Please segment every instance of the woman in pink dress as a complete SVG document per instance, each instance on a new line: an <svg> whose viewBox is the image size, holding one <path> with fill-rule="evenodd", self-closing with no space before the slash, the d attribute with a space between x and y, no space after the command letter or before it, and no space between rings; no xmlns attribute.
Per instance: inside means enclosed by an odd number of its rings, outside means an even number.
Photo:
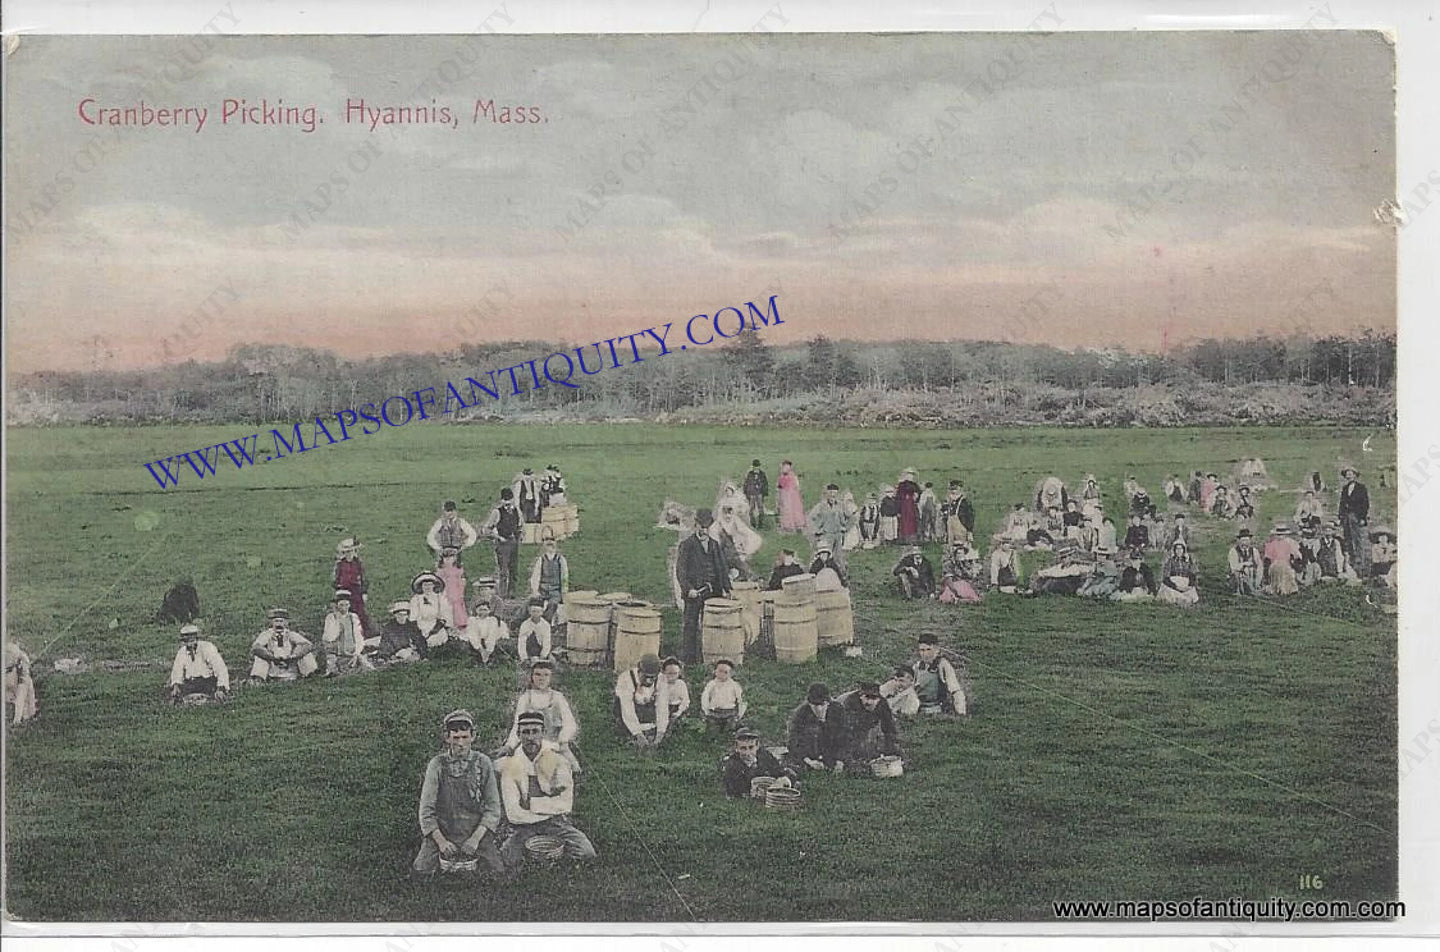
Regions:
<svg viewBox="0 0 1440 952"><path fill-rule="evenodd" d="M809 527L800 489L798 477L794 471L792 462L786 459L782 464L777 484L778 494L778 510L780 527L782 532L804 532Z"/></svg>
<svg viewBox="0 0 1440 952"><path fill-rule="evenodd" d="M444 594L450 605L455 627L458 631L468 626L468 616L465 605L464 594L466 590L466 583L464 570L459 561L460 550L454 546L444 546L434 573L444 582Z"/></svg>
<svg viewBox="0 0 1440 952"><path fill-rule="evenodd" d="M899 507L898 520L899 541L903 544L912 544L918 541L919 529L919 520L918 499L920 495L920 487L916 481L914 470L906 469L900 475L900 480L896 486L896 495Z"/></svg>

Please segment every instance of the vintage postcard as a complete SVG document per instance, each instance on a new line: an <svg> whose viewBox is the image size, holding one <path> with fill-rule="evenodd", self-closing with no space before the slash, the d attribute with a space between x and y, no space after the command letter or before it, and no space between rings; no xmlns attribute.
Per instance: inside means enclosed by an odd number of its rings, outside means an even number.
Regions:
<svg viewBox="0 0 1440 952"><path fill-rule="evenodd" d="M1440 181L1397 181L1396 35L1346 26L1323 4L1282 30L1087 31L1063 1L1036 8L1005 32L819 33L781 0L723 34L529 35L526 7L510 0L443 35L255 35L238 1L198 15L185 35L5 35L5 912L10 930L48 923L438 924L496 933L563 924L737 925L1033 923L1058 932L1168 926L1235 935L1268 928L1407 932L1399 804L1411 771L1433 785L1440 730L1400 723L1400 589L1424 579L1400 566L1402 516L1440 454L1399 455L1396 427L1425 426L1397 405L1397 249Z"/></svg>

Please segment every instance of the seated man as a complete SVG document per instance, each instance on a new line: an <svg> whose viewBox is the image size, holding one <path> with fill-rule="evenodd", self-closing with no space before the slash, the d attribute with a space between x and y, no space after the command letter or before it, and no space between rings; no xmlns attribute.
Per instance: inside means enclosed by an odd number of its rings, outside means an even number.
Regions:
<svg viewBox="0 0 1440 952"><path fill-rule="evenodd" d="M1143 550L1135 549L1129 553L1126 566L1121 572L1118 590L1112 596L1112 600L1132 602L1149 600L1156 595L1156 585L1153 573L1149 566L1145 564Z"/></svg>
<svg viewBox="0 0 1440 952"><path fill-rule="evenodd" d="M760 734L746 727L741 727L734 733L734 750L722 762L722 776L726 796L733 799L750 797L752 780L759 777L771 777L790 786L799 778L795 771L782 765L774 755L760 746Z"/></svg>
<svg viewBox="0 0 1440 952"><path fill-rule="evenodd" d="M1078 546L1073 543L1065 542L1056 550L1058 557L1054 563L1036 572L1031 580L1031 591L1037 594L1073 595L1077 592L1091 573L1092 564L1083 558Z"/></svg>
<svg viewBox="0 0 1440 952"><path fill-rule="evenodd" d="M844 570L836 560L832 552L830 544L822 542L815 548L815 557L809 567L809 573L816 576L816 591L836 591L848 586L848 579Z"/></svg>
<svg viewBox="0 0 1440 952"><path fill-rule="evenodd" d="M391 619L386 622L378 639L371 639L376 642L374 652L376 660L385 663L418 661L425 657L428 647L425 638L409 617L410 605L408 601L395 601L390 607Z"/></svg>
<svg viewBox="0 0 1440 952"><path fill-rule="evenodd" d="M445 747L428 762L424 774L418 812L422 844L412 864L412 877L424 880L438 872L440 858L455 859L478 857L493 874L503 874L505 870L494 835L501 818L501 805L495 768L489 757L473 748L475 719L467 710L455 710L444 718L443 727Z"/></svg>
<svg viewBox="0 0 1440 952"><path fill-rule="evenodd" d="M870 681L858 682L855 690L848 692L837 699L844 712L845 735L842 759L853 767L863 768L877 757L884 755L898 755L900 751L898 733L893 713L881 695L878 683Z"/></svg>
<svg viewBox="0 0 1440 952"><path fill-rule="evenodd" d="M168 684L168 699L173 703L179 703L184 697L194 694L204 695L213 700L225 701L230 689L228 668L213 643L200 639L200 628L193 623L182 626L179 634L181 645L173 662Z"/></svg>
<svg viewBox="0 0 1440 952"><path fill-rule="evenodd" d="M565 845L565 855L572 859L582 860L596 857L596 852L588 837L570 822L569 815L573 808L573 775L569 762L543 739L545 719L539 712L530 712L519 716L517 728L520 746L516 752L502 761L499 766L500 794L506 817L513 830L501 849L505 864L513 870L523 865L525 844L534 836L543 834L559 838Z"/></svg>
<svg viewBox="0 0 1440 952"><path fill-rule="evenodd" d="M38 716L38 701L32 676L29 657L15 640L5 639L3 652L4 662L5 704L13 708L10 720L11 724L17 726Z"/></svg>
<svg viewBox="0 0 1440 952"><path fill-rule="evenodd" d="M845 737L845 715L841 705L831 700L828 687L823 682L814 682L808 688L805 702L793 710L787 721L788 760L797 768L802 765L811 769L831 769L838 773L842 771Z"/></svg>
<svg viewBox="0 0 1440 952"><path fill-rule="evenodd" d="M911 665L914 672L920 713L934 715L943 714L968 715L970 704L968 675L961 656L950 653L962 666L958 671L955 663L940 650L936 635L927 633L919 636L918 643L919 659Z"/></svg>
<svg viewBox="0 0 1440 952"><path fill-rule="evenodd" d="M894 715L913 717L920 712L920 703L916 690L915 670L907 666L902 665L894 668L891 677L879 685L881 695L886 701Z"/></svg>
<svg viewBox="0 0 1440 952"><path fill-rule="evenodd" d="M1235 506L1233 515L1235 519L1247 520L1254 519L1256 514L1250 488L1245 485L1240 485L1238 492L1239 496Z"/></svg>
<svg viewBox="0 0 1440 952"><path fill-rule="evenodd" d="M1097 547L1094 553L1095 562L1088 577L1083 581L1077 594L1082 597L1107 599L1117 591L1119 586L1119 567L1115 560L1115 551L1109 548Z"/></svg>
<svg viewBox="0 0 1440 952"><path fill-rule="evenodd" d="M340 589L335 592L331 610L325 618L322 639L327 659L327 676L352 673L370 667L368 660L363 656L364 638L363 630L359 616L350 609L352 599L349 590Z"/></svg>
<svg viewBox="0 0 1440 952"><path fill-rule="evenodd" d="M658 656L647 654L639 659L636 666L620 673L615 684L612 705L617 728L622 735L627 736L641 749L658 745L663 739L668 727L668 704L657 704L660 693L657 683L661 668Z"/></svg>
<svg viewBox="0 0 1440 952"><path fill-rule="evenodd" d="M891 571L896 580L900 593L906 599L932 598L936 593L936 583L933 568L925 557L921 548L912 546Z"/></svg>
<svg viewBox="0 0 1440 952"><path fill-rule="evenodd" d="M765 590L772 591L779 591L783 589L783 581L787 578L799 575L805 574L805 568L798 564L795 550L786 548L781 550L779 562L775 565Z"/></svg>
<svg viewBox="0 0 1440 952"><path fill-rule="evenodd" d="M276 607L267 613L271 627L259 633L252 646L253 661L249 677L256 681L291 681L314 674L318 669L314 644L302 633L288 628L288 611Z"/></svg>
<svg viewBox="0 0 1440 952"><path fill-rule="evenodd" d="M578 723L568 701L562 693L552 687L554 664L547 660L537 660L531 664L528 687L520 692L516 702L512 728L502 755L509 755L519 748L519 719L524 714L536 712L543 716L545 728L544 739L566 758L575 772L579 773L579 763L570 746L578 736Z"/></svg>

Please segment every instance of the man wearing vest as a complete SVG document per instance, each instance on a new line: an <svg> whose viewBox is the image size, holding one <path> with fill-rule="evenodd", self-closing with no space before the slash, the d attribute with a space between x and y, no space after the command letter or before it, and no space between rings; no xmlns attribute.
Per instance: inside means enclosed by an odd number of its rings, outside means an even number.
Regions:
<svg viewBox="0 0 1440 952"><path fill-rule="evenodd" d="M532 565L529 582L531 596L541 598L545 603L544 618L554 624L562 623L565 618L557 616L563 603L563 599L569 588L568 560L558 552L558 544L548 527L542 539L542 551Z"/></svg>
<svg viewBox="0 0 1440 952"><path fill-rule="evenodd" d="M1354 467L1346 467L1342 472L1344 483L1340 491L1338 515L1342 528L1346 554L1351 566L1360 578L1369 577L1370 551L1367 532L1369 509L1368 488L1357 480L1358 472Z"/></svg>
<svg viewBox="0 0 1440 952"><path fill-rule="evenodd" d="M515 579L518 572L518 555L521 533L521 515L514 502L514 492L509 487L500 491L500 502L491 512L484 526L485 533L494 540L495 555L497 571L497 594L503 598L513 597Z"/></svg>
<svg viewBox="0 0 1440 952"><path fill-rule="evenodd" d="M951 661L940 653L936 636L926 633L919 637L918 651L920 658L913 664L916 680L915 690L920 702L920 713L925 714L947 713L965 716L968 712L968 700L960 677Z"/></svg>
<svg viewBox="0 0 1440 952"><path fill-rule="evenodd" d="M438 558L445 546L452 546L462 551L476 543L478 539L477 531L467 522L459 517L455 501L446 501L443 505L441 517L433 524L427 535L427 543Z"/></svg>
<svg viewBox="0 0 1440 952"><path fill-rule="evenodd" d="M763 528L764 502L768 492L768 478L763 470L759 458L752 461L752 467L744 479L743 491L748 504L750 526L757 530Z"/></svg>
<svg viewBox="0 0 1440 952"><path fill-rule="evenodd" d="M681 658L686 663L697 663L701 660L700 621L705 599L727 597L731 591L730 579L720 544L708 534L714 521L711 509L701 509L696 514L695 533L681 542L678 547L676 571L677 581L684 600L684 611Z"/></svg>
<svg viewBox="0 0 1440 952"><path fill-rule="evenodd" d="M422 841L421 847L412 863L412 878L421 881L428 880L439 870L441 857L451 861L477 856L494 875L506 871L493 835L501 819L501 804L495 768L489 757L473 748L475 718L466 710L455 710L443 720L444 749L429 761L425 770L418 812Z"/></svg>

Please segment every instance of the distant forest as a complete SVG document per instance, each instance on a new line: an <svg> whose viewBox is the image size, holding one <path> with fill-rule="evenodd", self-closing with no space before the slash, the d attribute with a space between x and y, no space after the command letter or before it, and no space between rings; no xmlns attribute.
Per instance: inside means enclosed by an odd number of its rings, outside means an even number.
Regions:
<svg viewBox="0 0 1440 952"><path fill-rule="evenodd" d="M1153 426L1328 422L1367 425L1392 424L1395 412L1396 337L1368 332L1357 337L1201 340L1160 355L987 341L869 343L818 337L804 344L776 347L751 331L722 346L660 356L652 350L636 365L623 345L620 367L577 379L583 386L528 389L528 373L521 371L523 392L514 396L508 382L498 401L485 397L472 409L451 414L458 420L555 420L656 419L675 422L756 423L804 422L869 425L980 426L1026 423L1090 426L1142 425ZM324 350L262 345L237 345L222 361L173 363L137 371L36 372L12 377L6 415L12 424L223 422L269 422L304 419L435 386L442 400L446 380L469 392L462 381L559 351L561 346L541 340L472 345L444 354L399 354L350 362Z"/></svg>

